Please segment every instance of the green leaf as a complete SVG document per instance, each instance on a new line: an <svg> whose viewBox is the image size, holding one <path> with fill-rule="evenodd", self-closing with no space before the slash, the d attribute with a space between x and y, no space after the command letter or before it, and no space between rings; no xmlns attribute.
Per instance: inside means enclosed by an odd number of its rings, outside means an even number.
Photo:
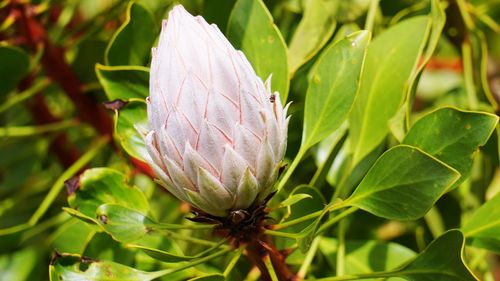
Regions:
<svg viewBox="0 0 500 281"><path fill-rule="evenodd" d="M96 64L95 70L100 83L102 86L109 100L112 101L118 99L126 100L134 98L139 99L145 99L149 94L149 71L147 68L138 66L115 66L113 67Z"/></svg>
<svg viewBox="0 0 500 281"><path fill-rule="evenodd" d="M145 281L152 280L162 275L160 272L148 272L142 271L120 264L108 261L102 261L94 260L76 255L62 254L57 257L50 266L50 281L57 281L81 280L92 281ZM85 270L81 269L82 265L88 267Z"/></svg>
<svg viewBox="0 0 500 281"><path fill-rule="evenodd" d="M235 48L242 50L247 58L252 64L257 74L264 80L272 74L272 80L271 87L273 91L278 91L283 102L285 102L287 98L289 86L288 72L287 53L286 45L278 28L273 22L273 19L262 0L238 0L235 4L230 16L228 23L227 36L233 44Z"/></svg>
<svg viewBox="0 0 500 281"><path fill-rule="evenodd" d="M357 163L378 145L385 137L389 131L389 121L396 113L402 104L405 97L407 83L422 51L428 27L428 17L416 17L404 21L390 28L375 38L368 48L359 91L350 116L350 139L352 143L353 165Z"/></svg>
<svg viewBox="0 0 500 281"><path fill-rule="evenodd" d="M450 230L445 233L432 242L429 246L409 263L396 271L396 275L403 277L407 280L412 281L432 281L436 280L445 281L471 281L478 280L470 271L464 263L463 257L464 237L462 233L458 230Z"/></svg>
<svg viewBox="0 0 500 281"><path fill-rule="evenodd" d="M397 268L414 257L416 253L409 249L401 245L394 243L371 240L365 241L347 240L345 243L345 267L344 269L346 274L360 274L381 271L385 271ZM325 237L321 237L319 247L321 253L325 256L326 260L331 267L335 269L337 263L336 259L338 248L338 243L337 239ZM366 279L369 280L378 280L376 279ZM395 278L388 280L397 280Z"/></svg>
<svg viewBox="0 0 500 281"><path fill-rule="evenodd" d="M0 84L0 99L3 99L4 96L10 92L15 89L20 80L25 77L28 73L30 64L28 55L21 49L10 45L2 44L0 46L0 76L2 80Z"/></svg>
<svg viewBox="0 0 500 281"><path fill-rule="evenodd" d="M51 236L52 243L53 247L59 251L63 252L79 254L83 254L84 251L88 243L92 238L96 232L95 227L75 218L71 218L57 228L57 229Z"/></svg>
<svg viewBox="0 0 500 281"><path fill-rule="evenodd" d="M152 227L155 223L144 215L144 214L118 204L102 204L96 211L96 216L99 223L106 231L108 233L116 240L123 243L127 243L135 241L152 231Z"/></svg>
<svg viewBox="0 0 500 281"><path fill-rule="evenodd" d="M351 34L344 39L329 46L324 52L318 60L313 69L307 92L305 104L303 140L303 149L307 149L324 139L338 128L346 118L352 107L358 88L367 46L370 40L370 33L366 31L362 31Z"/></svg>
<svg viewBox="0 0 500 281"><path fill-rule="evenodd" d="M288 198L282 201L277 207L277 208L281 208L290 206L295 204L303 200L308 198L312 198L312 196L308 194L291 194Z"/></svg>
<svg viewBox="0 0 500 281"><path fill-rule="evenodd" d="M7 251L7 253L0 256L0 275L2 278L2 280L30 280L30 276L36 276L37 273L33 274L37 267L35 266L38 264L43 263L42 256L36 246L31 246L13 251Z"/></svg>
<svg viewBox="0 0 500 281"><path fill-rule="evenodd" d="M358 207L375 215L389 219L404 220L413 220L422 217L455 181L459 178L460 174L452 168L415 147L404 145L399 145L388 150L377 160L351 196L345 201L347 205Z"/></svg>
<svg viewBox="0 0 500 281"><path fill-rule="evenodd" d="M155 22L154 18L146 8L138 3L130 2L128 9L126 21L123 24L114 35L106 50L105 59L107 65L137 65L142 66L147 64L150 56L151 48L156 40L157 34L158 26Z"/></svg>
<svg viewBox="0 0 500 281"><path fill-rule="evenodd" d="M472 167L473 157L479 146L484 146L497 125L498 117L492 114L468 111L464 111L453 108L446 107L438 109L424 116L413 125L403 141L404 144L416 146L451 166L461 174L461 179L454 184L456 186L468 178Z"/></svg>
<svg viewBox="0 0 500 281"><path fill-rule="evenodd" d="M435 51L441 38L442 31L445 25L446 21L446 15L442 6L439 0L431 0L430 27L430 32L426 48L423 54L423 58L421 59L420 64L417 69L413 74L410 80L408 91L408 96L406 104L406 113L409 117L412 111L413 99L416 92L420 76L421 76L427 64L431 58Z"/></svg>
<svg viewBox="0 0 500 281"><path fill-rule="evenodd" d="M294 74L299 67L314 57L319 50L326 44L332 35L336 27L335 14L338 5L336 1L318 0L312 0L307 2L302 18L297 27L291 39L288 53L289 69L290 77Z"/></svg>
<svg viewBox="0 0 500 281"><path fill-rule="evenodd" d="M96 218L96 212L98 207L103 204L110 203L116 203L140 212L147 213L149 209L148 201L142 192L136 187L127 185L125 181L125 176L121 173L113 169L107 168L94 168L87 170L80 176L76 191L69 194L68 201L70 207L91 218Z"/></svg>
<svg viewBox="0 0 500 281"><path fill-rule="evenodd" d="M467 238L471 240L472 245L482 247L494 251L499 252L500 246L500 193L499 193L476 210L468 219L462 228L462 230Z"/></svg>
<svg viewBox="0 0 500 281"><path fill-rule="evenodd" d="M145 102L135 101L131 101L119 110L115 111L115 137L117 137L125 151L135 158L145 161L144 155L148 155L143 138L136 128L147 128L147 110Z"/></svg>

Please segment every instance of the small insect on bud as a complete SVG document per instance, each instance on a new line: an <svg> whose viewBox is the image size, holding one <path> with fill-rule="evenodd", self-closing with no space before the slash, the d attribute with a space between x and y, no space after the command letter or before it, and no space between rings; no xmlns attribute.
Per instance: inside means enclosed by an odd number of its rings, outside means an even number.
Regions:
<svg viewBox="0 0 500 281"><path fill-rule="evenodd" d="M271 93L270 77L265 83L258 77L244 54L234 48L215 25L210 25L200 16L194 17L178 4L169 14L168 20L164 21L157 48L153 48L150 75L150 95L147 100L149 130L144 136L148 153L144 156L155 171L160 183L174 195L209 215L227 218L231 214L233 222L244 220L246 215L244 211L254 204L262 202L273 190L286 149L288 118L277 93Z"/></svg>

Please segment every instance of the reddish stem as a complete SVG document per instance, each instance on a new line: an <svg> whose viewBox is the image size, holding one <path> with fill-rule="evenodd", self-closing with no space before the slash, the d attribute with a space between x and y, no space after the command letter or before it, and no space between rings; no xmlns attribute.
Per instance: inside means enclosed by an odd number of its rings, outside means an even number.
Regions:
<svg viewBox="0 0 500 281"><path fill-rule="evenodd" d="M70 99L77 109L82 120L96 129L96 131L103 135L113 136L113 121L103 107L97 105L90 97L85 95L82 90L82 84L65 59L63 49L55 45L50 41L42 24L33 16L33 10L31 5L20 1L13 0L11 3L11 12L17 15L17 21L19 32L25 43L35 51L40 45L45 47L41 60L41 63L48 76L59 85L62 90ZM66 158L57 151L59 147L69 147L72 145L67 144L68 139L66 135L61 135L53 141L57 144L54 150L63 164L67 166L76 161L75 157L79 155L72 151ZM34 107L32 111L39 111L38 113L33 112L35 118L41 123L46 123L53 119L48 116L52 116L47 106L40 105L40 108ZM154 173L147 164L135 158L131 158L132 164L140 171L151 177L155 177ZM42 96L38 95L37 104L44 103Z"/></svg>
<svg viewBox="0 0 500 281"><path fill-rule="evenodd" d="M298 280L296 276L292 273L288 267L285 262L285 256L277 250L271 237L266 235L262 235L260 239L254 239L249 242L246 251L247 257L251 260L254 265L258 267L262 275L261 278L266 281L271 280L271 278L264 261L268 257L269 257L277 277L281 281L293 281Z"/></svg>
<svg viewBox="0 0 500 281"><path fill-rule="evenodd" d="M56 156L64 167L67 168L80 158L80 153L77 148L70 143L68 135L65 133L60 133L50 142L49 148ZM47 124L61 121L60 119L52 114L43 97L43 94L39 92L34 96L34 100L28 105L28 107L33 118L37 124ZM31 86L32 76L29 76L19 84L19 89L22 91L27 89Z"/></svg>
<svg viewBox="0 0 500 281"><path fill-rule="evenodd" d="M76 75L64 59L64 50L56 46L50 42L44 28L41 24L35 17L31 16L30 5L17 5L13 4L15 9L19 11L20 17L17 21L20 33L23 37L27 39L27 44L35 51L40 44L44 46L44 51L41 59L41 63L48 76L57 83L75 105L80 114L82 120L88 123L96 129L101 134L111 136L113 131L113 124L112 120L102 107L96 105L89 96L85 95L82 91L81 84Z"/></svg>

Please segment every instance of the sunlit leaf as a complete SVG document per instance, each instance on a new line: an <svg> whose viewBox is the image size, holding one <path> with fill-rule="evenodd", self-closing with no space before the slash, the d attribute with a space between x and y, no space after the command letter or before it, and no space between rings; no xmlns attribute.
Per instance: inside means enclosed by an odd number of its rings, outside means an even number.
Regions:
<svg viewBox="0 0 500 281"><path fill-rule="evenodd" d="M336 24L335 17L335 13L338 5L336 1L320 0L312 0L307 2L302 18L297 27L293 35L290 43L288 55L289 67L289 72L292 74L303 64L311 59L328 41L334 32Z"/></svg>
<svg viewBox="0 0 500 281"><path fill-rule="evenodd" d="M99 261L74 255L63 255L56 258L50 266L50 281L75 281L79 280L94 281L122 281L126 280L131 281L146 281L154 279L162 275L155 272L148 272L142 271L120 264L108 261ZM82 265L89 267L85 269L81 269Z"/></svg>
<svg viewBox="0 0 500 281"><path fill-rule="evenodd" d="M147 112L146 103L138 101L131 101L122 108L115 112L115 128L116 136L127 153L133 157L144 161L144 155L148 155L143 138L138 130L147 128Z"/></svg>
<svg viewBox="0 0 500 281"><path fill-rule="evenodd" d="M367 46L370 40L370 33L365 31L360 31L353 34L340 41L329 46L327 50L322 54L313 68L311 78L306 97L304 119L304 127L302 144L304 149L308 148L327 137L329 135L342 124L350 111L357 93Z"/></svg>
<svg viewBox="0 0 500 281"><path fill-rule="evenodd" d="M424 45L428 22L428 17L415 17L397 24L382 33L375 38L368 48L359 91L350 116L350 137L352 144L353 162L357 163L378 145L385 137L389 131L389 121L399 109L405 97L407 82L417 62Z"/></svg>
<svg viewBox="0 0 500 281"><path fill-rule="evenodd" d="M397 268L414 257L416 253L409 249L399 244L370 240L366 241L360 240L347 240L345 243L345 274L357 274L374 272L379 271L385 271ZM318 248L325 257L327 261L332 268L336 268L337 262L338 241L335 238L321 237L319 246ZM394 281L403 279L394 277L388 280ZM376 279L366 279L369 280L378 280Z"/></svg>
<svg viewBox="0 0 500 281"><path fill-rule="evenodd" d="M127 100L132 98L141 99L145 99L149 94L149 72L147 68L135 66L115 66L111 67L98 64L96 66L96 71L99 81L103 88L109 100L112 101L118 99Z"/></svg>
<svg viewBox="0 0 500 281"><path fill-rule="evenodd" d="M68 202L71 208L75 209L87 216L92 218L96 218L96 211L99 206L106 203L114 203L122 205L146 214L149 209L148 201L142 192L136 187L127 185L123 174L113 169L107 168L93 168L85 171L78 179L77 189L71 192L68 197Z"/></svg>
<svg viewBox="0 0 500 281"><path fill-rule="evenodd" d="M96 211L96 217L102 227L116 240L125 243L127 243L135 241L152 231L151 225L155 224L142 213L132 209L116 204L102 204Z"/></svg>

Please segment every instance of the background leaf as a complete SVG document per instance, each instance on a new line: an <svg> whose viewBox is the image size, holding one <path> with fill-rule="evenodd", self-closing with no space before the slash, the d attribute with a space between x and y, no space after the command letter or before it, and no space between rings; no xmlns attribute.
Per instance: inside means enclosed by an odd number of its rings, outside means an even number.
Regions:
<svg viewBox="0 0 500 281"><path fill-rule="evenodd" d="M345 274L356 274L369 273L379 271L385 271L397 268L414 257L416 253L409 249L401 245L395 243L370 240L366 241L348 240L345 243ZM335 238L321 237L319 247L320 250L332 268L335 268L337 263L336 259L336 255L338 251L338 242ZM394 281L403 279L394 277L387 280ZM365 279L368 280L378 280L376 279Z"/></svg>
<svg viewBox="0 0 500 281"><path fill-rule="evenodd" d="M253 66L257 74L261 79L266 80L272 73L272 80L271 87L273 91L278 91L283 102L287 100L289 85L288 73L287 52L286 45L281 35L279 30L273 22L273 19L262 0L238 0L235 4L229 19L227 31L227 36L230 40L235 48L242 50Z"/></svg>
<svg viewBox="0 0 500 281"><path fill-rule="evenodd" d="M131 2L128 8L127 19L116 33L110 42L106 51L105 60L107 65L137 65L142 66L148 63L153 44L156 39L159 24L156 23L153 16L145 7L137 3Z"/></svg>
<svg viewBox="0 0 500 281"><path fill-rule="evenodd" d="M500 253L500 193L499 193L479 208L468 218L466 223L463 225L462 230L467 238L471 238L470 241L472 245L482 247Z"/></svg>
<svg viewBox="0 0 500 281"><path fill-rule="evenodd" d="M28 55L21 49L17 47L2 44L0 47L0 61L2 62L0 65L0 77L2 77L2 81L0 84L0 101L2 101L6 94L15 89L19 81L23 78L28 74L30 64Z"/></svg>
<svg viewBox="0 0 500 281"><path fill-rule="evenodd" d="M320 0L313 0L305 2L304 13L291 39L288 53L289 69L290 77L294 74L299 67L311 59L328 41L334 32L336 25L335 16L338 4L336 1Z"/></svg>

